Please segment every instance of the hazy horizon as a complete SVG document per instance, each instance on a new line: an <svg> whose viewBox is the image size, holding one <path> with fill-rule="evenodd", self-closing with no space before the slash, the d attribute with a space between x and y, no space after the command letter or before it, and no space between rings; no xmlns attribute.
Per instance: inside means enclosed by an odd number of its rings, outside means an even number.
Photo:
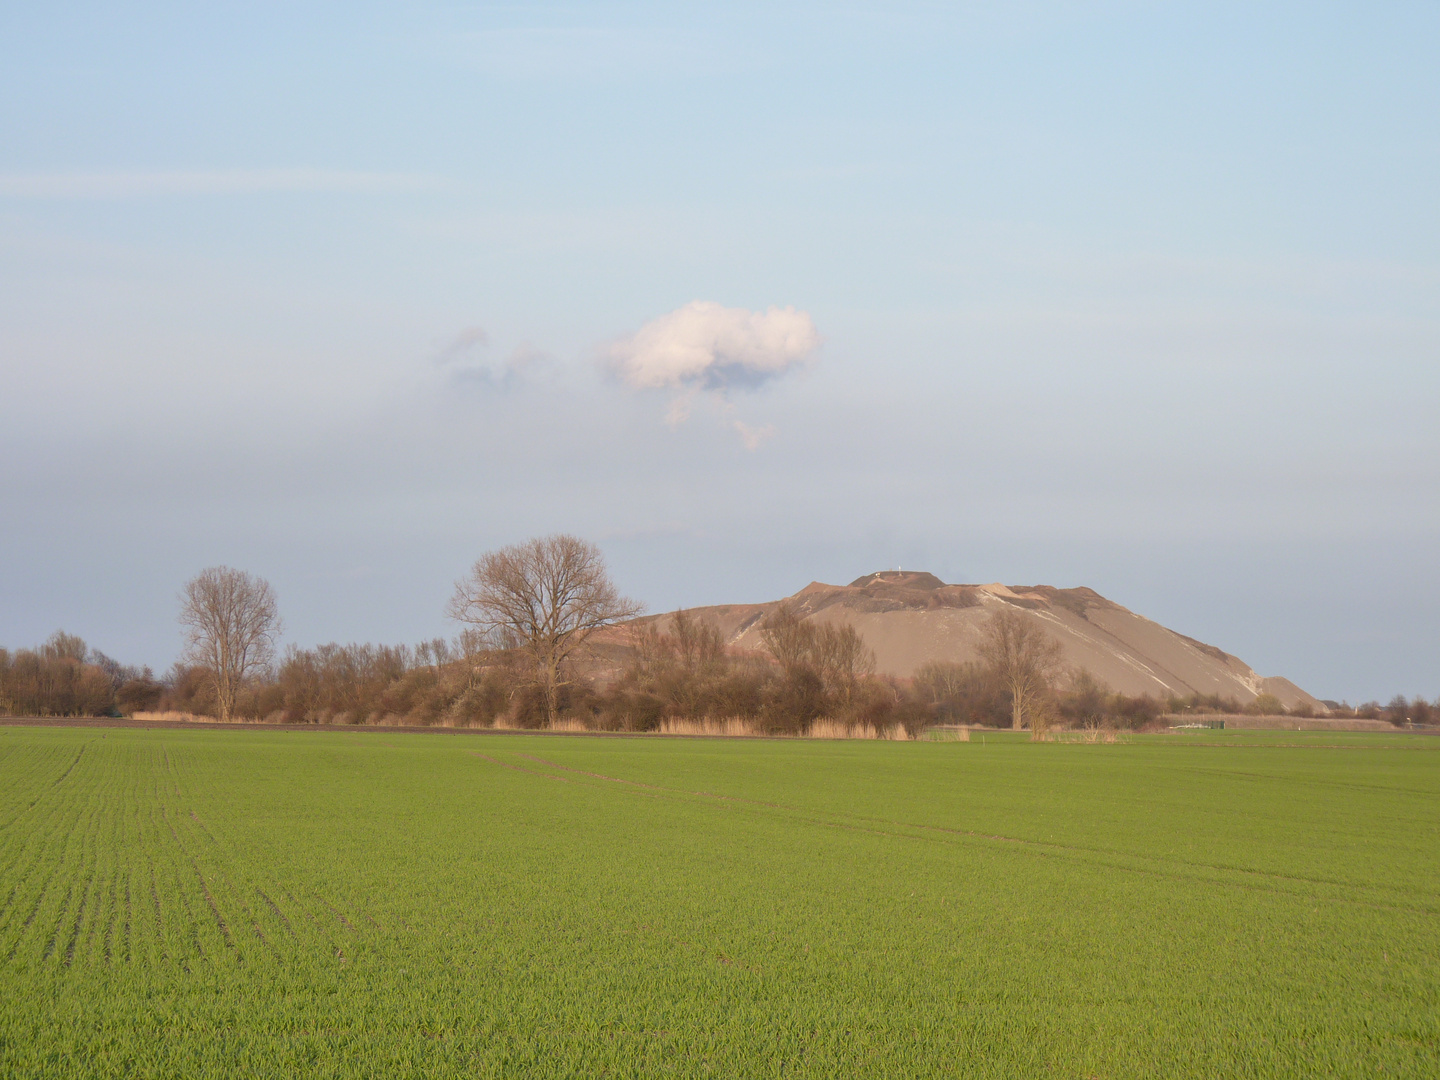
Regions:
<svg viewBox="0 0 1440 1080"><path fill-rule="evenodd" d="M763 600L901 565L952 581L1082 586L1327 699L1440 695L1440 128L1435 5L1183 5L733 6L708 10L600 2L582 6L85 6L0 12L0 454L0 646L28 647L61 627L123 661L166 669L179 651L176 592L201 567L228 563L272 582L292 641L412 641L453 633L442 612L454 582L485 549L561 530L599 543L621 589L654 609Z"/></svg>

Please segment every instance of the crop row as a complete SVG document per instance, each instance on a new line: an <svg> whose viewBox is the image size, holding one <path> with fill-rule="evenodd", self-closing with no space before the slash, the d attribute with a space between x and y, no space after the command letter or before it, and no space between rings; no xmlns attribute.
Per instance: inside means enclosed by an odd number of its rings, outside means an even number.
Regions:
<svg viewBox="0 0 1440 1080"><path fill-rule="evenodd" d="M128 744L98 737L77 747L26 748L3 765L20 782L7 788L8 819L0 831L0 956L7 965L148 964L222 968L283 962L297 950L340 958L356 926L343 911L321 897L280 886L237 857L235 849L189 805L175 757L165 745Z"/></svg>

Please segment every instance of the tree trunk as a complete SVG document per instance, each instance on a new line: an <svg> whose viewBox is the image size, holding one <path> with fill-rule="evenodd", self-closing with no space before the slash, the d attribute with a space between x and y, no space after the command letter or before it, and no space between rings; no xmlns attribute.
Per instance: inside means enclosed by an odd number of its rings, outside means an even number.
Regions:
<svg viewBox="0 0 1440 1080"><path fill-rule="evenodd" d="M545 672L546 682L547 723L550 728L554 727L558 712L558 665L553 657L548 658Z"/></svg>
<svg viewBox="0 0 1440 1080"><path fill-rule="evenodd" d="M227 674L223 670L216 679L217 701L220 722L229 722L233 706L233 691Z"/></svg>

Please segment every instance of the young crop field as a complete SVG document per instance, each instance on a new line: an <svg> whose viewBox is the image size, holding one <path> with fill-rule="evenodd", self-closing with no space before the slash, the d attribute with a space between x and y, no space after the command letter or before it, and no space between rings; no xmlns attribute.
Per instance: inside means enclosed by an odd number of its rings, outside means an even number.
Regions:
<svg viewBox="0 0 1440 1080"><path fill-rule="evenodd" d="M0 727L0 1076L468 1077L472 1076L999 1077L1356 1077L1440 1075L1440 740L1422 736L1204 732L1097 745L1032 743L1000 735L943 744L290 731L205 731Z"/></svg>

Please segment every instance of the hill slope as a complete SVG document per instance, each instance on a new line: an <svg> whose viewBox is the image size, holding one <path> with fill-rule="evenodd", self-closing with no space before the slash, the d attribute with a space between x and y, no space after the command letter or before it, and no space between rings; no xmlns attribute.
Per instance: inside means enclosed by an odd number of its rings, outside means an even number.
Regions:
<svg viewBox="0 0 1440 1080"><path fill-rule="evenodd" d="M991 612L1002 606L1020 609L1039 622L1050 636L1061 643L1066 665L1086 669L1113 689L1132 695L1176 696L1217 694L1247 703L1263 692L1274 694L1288 707L1304 702L1322 712L1319 701L1284 678L1262 678L1249 665L1215 647L1185 637L1108 600L1089 588L1061 589L1048 586L948 585L929 573L889 571L868 575L842 587L814 582L787 599L758 604L724 605L694 609L692 613L717 625L731 647L760 650L760 625L767 613L783 603L791 603L802 616L822 622L853 624L876 654L878 672L906 678L928 661L975 661L983 627Z"/></svg>

